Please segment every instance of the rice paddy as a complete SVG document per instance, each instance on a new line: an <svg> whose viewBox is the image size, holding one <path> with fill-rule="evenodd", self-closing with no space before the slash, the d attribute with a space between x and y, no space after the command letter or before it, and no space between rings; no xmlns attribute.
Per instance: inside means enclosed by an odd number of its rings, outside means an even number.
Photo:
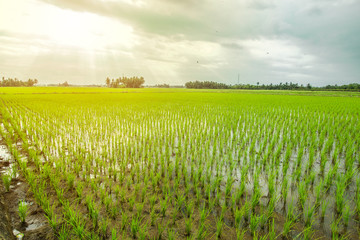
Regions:
<svg viewBox="0 0 360 240"><path fill-rule="evenodd" d="M332 239L359 239L360 195L359 161L360 137L360 99L357 94L331 93L319 97L315 91L304 96L284 91L229 91L163 90L138 89L133 92L107 92L102 89L79 89L44 88L35 90L36 94L26 89L20 94L15 94L14 89L2 90L4 94L0 95L0 132L2 140L11 154L10 165L1 175L3 191L12 191L10 186L15 179L23 179L29 186L29 192L35 203L42 208L48 224L52 230L51 239L311 239L315 238ZM23 199L19 206L21 221L26 221L28 199Z"/></svg>

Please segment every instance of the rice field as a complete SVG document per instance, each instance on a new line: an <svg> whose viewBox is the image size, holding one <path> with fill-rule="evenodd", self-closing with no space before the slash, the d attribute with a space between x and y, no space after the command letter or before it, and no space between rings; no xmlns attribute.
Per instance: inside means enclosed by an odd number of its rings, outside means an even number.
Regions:
<svg viewBox="0 0 360 240"><path fill-rule="evenodd" d="M12 156L9 167L1 173L3 192L13 191L9 187L15 179L21 179L29 185L29 194L36 204L41 207L52 232L50 239L313 239L359 239L360 195L360 179L359 175L360 159L360 99L357 93L321 93L311 92L306 94L282 91L203 91L175 89L139 89L135 91L94 89L36 88L18 90L3 88L0 97L0 133L3 141ZM26 222L26 211L21 215ZM21 208L28 199L22 199Z"/></svg>

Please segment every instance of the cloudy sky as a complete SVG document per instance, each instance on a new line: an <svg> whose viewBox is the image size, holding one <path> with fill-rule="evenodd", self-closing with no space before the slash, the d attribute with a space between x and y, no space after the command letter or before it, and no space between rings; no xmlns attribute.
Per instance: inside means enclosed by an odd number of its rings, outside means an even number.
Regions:
<svg viewBox="0 0 360 240"><path fill-rule="evenodd" d="M166 83L174 85L196 80L221 82L231 84L241 83L262 84L291 82L319 86L330 84L360 83L360 0L153 0L2 0L0 4L0 76L15 77L20 79L37 78L41 84L67 82L74 84L97 84L104 83L106 77L115 78L119 76L144 76L147 85Z"/></svg>

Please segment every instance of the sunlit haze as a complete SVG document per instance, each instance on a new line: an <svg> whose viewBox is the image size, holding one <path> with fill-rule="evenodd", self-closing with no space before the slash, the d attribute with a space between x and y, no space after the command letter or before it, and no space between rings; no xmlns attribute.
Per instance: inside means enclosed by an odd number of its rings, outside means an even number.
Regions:
<svg viewBox="0 0 360 240"><path fill-rule="evenodd" d="M360 0L306 0L302 1L288 0L227 0L223 1L203 0L199 1L149 0L125 0L121 1L109 0L12 0L0 2L0 76L22 79L37 78L40 84L60 83L66 81L72 84L104 84L106 77L115 78L122 76L144 76L146 85L166 83L173 85L182 85L188 81L215 81L229 84L246 83L254 84L258 82L262 84L289 82L319 86L330 84L360 83Z"/></svg>

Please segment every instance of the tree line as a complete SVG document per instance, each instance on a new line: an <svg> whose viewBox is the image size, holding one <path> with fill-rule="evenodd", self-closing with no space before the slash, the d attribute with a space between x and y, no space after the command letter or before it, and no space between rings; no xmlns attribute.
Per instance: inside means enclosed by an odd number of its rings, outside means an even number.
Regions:
<svg viewBox="0 0 360 240"><path fill-rule="evenodd" d="M189 81L191 82L186 82L185 85L186 88L203 89L228 89L232 87L223 83L219 83L211 81L206 81L202 82L198 81L193 81L195 82Z"/></svg>
<svg viewBox="0 0 360 240"><path fill-rule="evenodd" d="M170 88L170 85L165 83L163 84L157 84L153 87L158 88Z"/></svg>
<svg viewBox="0 0 360 240"><path fill-rule="evenodd" d="M143 77L120 77L116 79L111 79L108 77L105 82L107 87L114 88L141 88L145 81Z"/></svg>
<svg viewBox="0 0 360 240"><path fill-rule="evenodd" d="M26 81L22 81L16 78L8 78L2 77L2 80L0 82L0 87L31 87L38 83L38 80L36 79L29 79Z"/></svg>
<svg viewBox="0 0 360 240"><path fill-rule="evenodd" d="M260 85L258 81L256 85L248 84L244 84L228 85L223 83L219 83L210 81L202 81L204 82L196 81L192 81L185 83L185 88L202 89L244 89L275 90L329 90L352 91L360 91L360 84L355 83L344 85L329 85L321 87L314 87L309 84L305 85L296 83L289 82L276 84L270 84L266 85L264 84Z"/></svg>

